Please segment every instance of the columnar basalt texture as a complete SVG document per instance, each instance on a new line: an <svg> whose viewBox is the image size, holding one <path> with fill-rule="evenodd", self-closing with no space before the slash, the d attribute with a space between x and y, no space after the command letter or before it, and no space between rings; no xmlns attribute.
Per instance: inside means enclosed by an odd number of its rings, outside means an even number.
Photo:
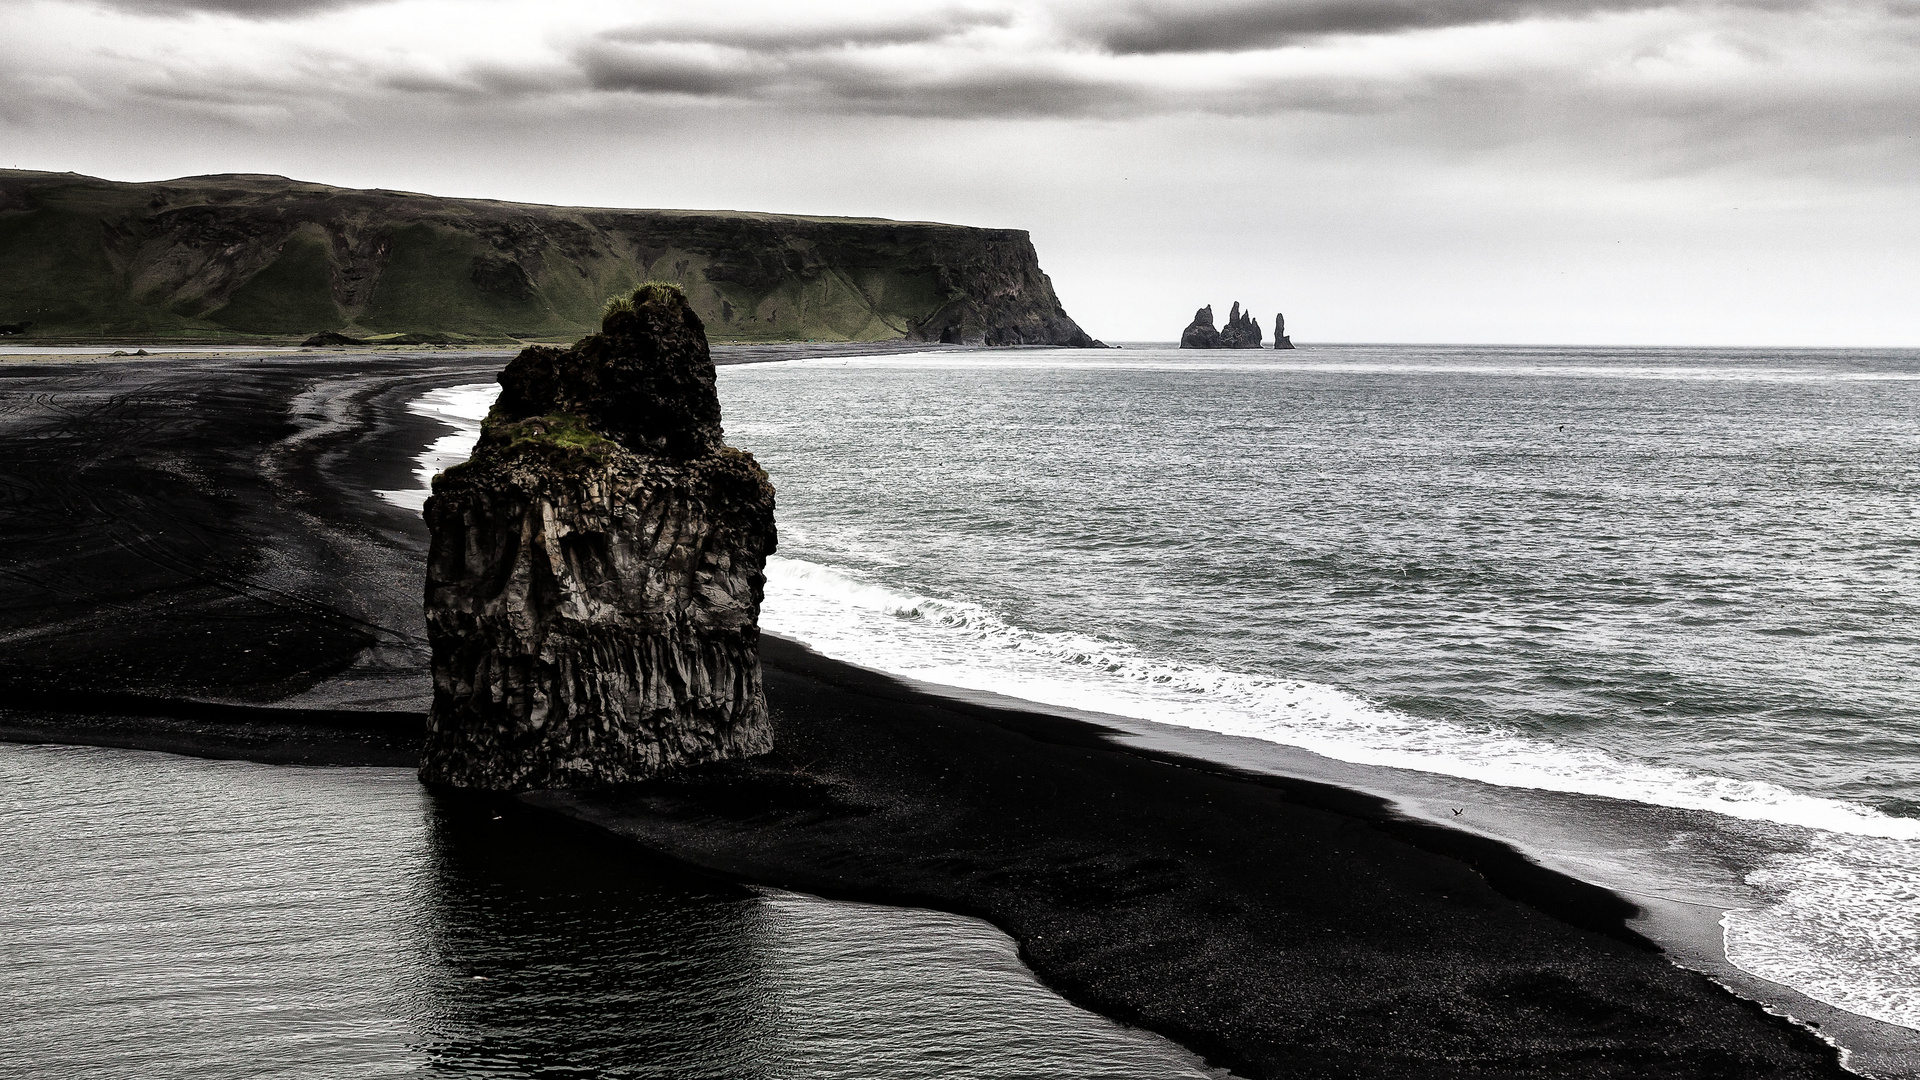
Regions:
<svg viewBox="0 0 1920 1080"><path fill-rule="evenodd" d="M774 491L750 454L723 445L714 371L702 325L678 288L650 284L610 306L601 331L564 350L539 346L523 351L499 376L503 387L471 460L436 477L425 513L431 537L426 602L435 696L420 773L427 782L477 789L594 788L641 780L681 765L763 753L773 746L760 673L758 624L765 558L775 549Z"/></svg>

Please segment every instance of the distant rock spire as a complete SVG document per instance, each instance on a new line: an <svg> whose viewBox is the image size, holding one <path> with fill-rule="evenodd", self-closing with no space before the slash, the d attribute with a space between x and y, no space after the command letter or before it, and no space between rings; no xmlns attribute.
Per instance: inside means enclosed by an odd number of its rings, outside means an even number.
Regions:
<svg viewBox="0 0 1920 1080"><path fill-rule="evenodd" d="M1218 348L1257 349L1261 347L1262 333L1257 323L1248 315L1242 312L1237 301L1232 304L1227 324L1220 333Z"/></svg>
<svg viewBox="0 0 1920 1080"><path fill-rule="evenodd" d="M1214 319L1211 306L1207 305L1197 311L1193 320L1181 335L1180 348L1208 349L1220 347L1220 335L1214 325Z"/></svg>
<svg viewBox="0 0 1920 1080"><path fill-rule="evenodd" d="M1211 305L1198 309L1193 321L1182 333L1180 348L1219 348L1258 349L1262 347L1263 334L1259 323L1236 302L1232 303L1225 328L1215 330ZM1285 333L1284 315L1276 315L1275 349L1289 349L1294 348Z"/></svg>
<svg viewBox="0 0 1920 1080"><path fill-rule="evenodd" d="M1274 349L1279 350L1289 350L1294 348L1289 337L1286 333L1284 315L1276 312L1275 321L1275 330Z"/></svg>

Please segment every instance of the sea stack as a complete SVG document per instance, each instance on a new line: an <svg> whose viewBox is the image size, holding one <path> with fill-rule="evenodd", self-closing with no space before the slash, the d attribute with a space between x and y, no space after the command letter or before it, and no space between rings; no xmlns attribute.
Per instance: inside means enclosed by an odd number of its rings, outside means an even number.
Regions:
<svg viewBox="0 0 1920 1080"><path fill-rule="evenodd" d="M1276 313L1275 320L1275 329L1274 350L1290 350L1294 348L1289 336L1285 333L1285 322L1283 313Z"/></svg>
<svg viewBox="0 0 1920 1080"><path fill-rule="evenodd" d="M525 349L498 377L503 389L470 460L437 476L424 512L431 533L426 604L435 693L420 773L426 782L473 789L592 788L642 780L681 765L767 752L772 744L757 647L765 559L775 549L774 490L750 454L723 445L714 369L702 323L677 286L649 284L609 304L600 331L565 349L538 346Z"/></svg>
<svg viewBox="0 0 1920 1080"><path fill-rule="evenodd" d="M1180 348L1210 349L1220 347L1220 336L1214 325L1214 319L1210 304L1198 310L1192 322L1183 332L1180 342Z"/></svg>
<svg viewBox="0 0 1920 1080"><path fill-rule="evenodd" d="M1218 338L1218 348L1261 349L1262 332L1257 322L1247 314L1243 314L1237 300L1232 306L1226 326L1220 332Z"/></svg>

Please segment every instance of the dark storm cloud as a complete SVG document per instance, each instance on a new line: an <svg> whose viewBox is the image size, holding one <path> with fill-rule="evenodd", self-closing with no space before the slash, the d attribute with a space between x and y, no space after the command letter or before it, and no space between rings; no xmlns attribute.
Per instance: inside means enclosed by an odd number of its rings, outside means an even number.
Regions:
<svg viewBox="0 0 1920 1080"><path fill-rule="evenodd" d="M686 5L500 4L488 22L445 33L450 2L394 4L392 19L357 20L351 35L318 35L292 17L352 6L349 0L81 0L136 11L251 14L207 35L192 21L117 18L121 38L102 48L94 21L81 22L50 52L62 24L0 44L0 116L113 109L117 100L199 116L224 109L251 125L272 113L361 116L376 127L419 107L551 114L674 115L669 109L721 107L818 121L836 115L984 119L1335 115L1401 123L1395 138L1472 154L1507 144L1560 144L1589 123L1686 146L1734 145L1734 136L1799 148L1845 130L1848 138L1910 145L1910 124L1897 118L1919 98L1917 0L1070 0L936 0L926 9L740 2L724 9ZM61 3L0 0L0 8L54 13ZM1593 21L1593 15L1646 10L1653 18ZM1489 27L1428 41L1433 27ZM1392 48L1355 47L1354 38L1395 42ZM1500 27L1532 19L1522 35ZM1297 41L1309 47L1261 53Z"/></svg>
<svg viewBox="0 0 1920 1080"><path fill-rule="evenodd" d="M1534 17L1573 18L1605 12L1641 10L1677 6L1669 0L1280 0L1205 6L1167 3L1136 3L1121 9L1069 20L1067 25L1101 48L1122 55L1241 51L1271 48L1337 34L1389 34L1417 30L1508 22Z"/></svg>
<svg viewBox="0 0 1920 1080"><path fill-rule="evenodd" d="M1117 83L1080 77L1041 64L961 66L935 73L878 67L830 51L794 54L675 47L656 43L630 46L602 40L578 50L573 58L592 89L727 100L764 101L828 111L937 117L1016 117L1136 114L1145 104L1136 90Z"/></svg>
<svg viewBox="0 0 1920 1080"><path fill-rule="evenodd" d="M947 73L931 78L912 80L849 66L821 66L809 72L810 80L827 100L829 108L849 112L951 119L1073 117L1114 117L1138 115L1150 106L1139 89L1119 83L1076 76L1068 72L1043 70L976 70Z"/></svg>
<svg viewBox="0 0 1920 1080"><path fill-rule="evenodd" d="M585 47L576 52L575 61L594 90L669 94L702 97L743 97L766 87L779 76L778 67L750 54L716 56L652 47L629 48L602 41Z"/></svg>
<svg viewBox="0 0 1920 1080"><path fill-rule="evenodd" d="M374 4L384 0L94 0L99 6L141 14L180 15L203 13L226 15L259 20L293 19L323 11Z"/></svg>
<svg viewBox="0 0 1920 1080"><path fill-rule="evenodd" d="M935 117L1108 115L1137 112L1143 106L1139 92L1115 82L1075 75L1046 57L1010 57L991 50L963 50L938 63L902 64L886 62L884 54L891 47L939 46L977 29L1007 29L1014 17L1003 10L952 8L866 19L824 19L805 26L650 23L605 30L571 56L592 89L719 99L756 100L818 109Z"/></svg>

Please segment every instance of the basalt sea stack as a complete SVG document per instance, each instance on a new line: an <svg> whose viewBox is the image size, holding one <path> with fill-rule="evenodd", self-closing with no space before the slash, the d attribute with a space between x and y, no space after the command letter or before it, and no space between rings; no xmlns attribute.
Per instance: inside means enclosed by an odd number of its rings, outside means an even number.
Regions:
<svg viewBox="0 0 1920 1080"><path fill-rule="evenodd" d="M774 491L750 455L723 445L713 366L702 323L677 287L651 284L609 305L601 330L568 348L528 347L501 373L502 395L486 420L472 459L437 476L425 512L431 535L426 601L435 695L420 775L428 782L488 790L598 787L644 779L676 766L768 751L772 736L762 689L757 625L765 558L775 549Z"/></svg>
<svg viewBox="0 0 1920 1080"><path fill-rule="evenodd" d="M1214 324L1214 318L1210 304L1197 310L1194 319L1183 332L1180 342L1180 348L1220 348L1220 335Z"/></svg>
<svg viewBox="0 0 1920 1080"><path fill-rule="evenodd" d="M1260 349L1263 335L1258 323L1247 313L1243 313L1237 301L1232 305L1226 326L1219 333L1219 348Z"/></svg>
<svg viewBox="0 0 1920 1080"><path fill-rule="evenodd" d="M1260 349L1263 335L1258 323L1235 302L1231 308L1226 326L1220 330L1215 328L1211 305L1205 306L1197 311L1193 321L1183 332L1180 343L1182 349L1209 349L1213 348Z"/></svg>

